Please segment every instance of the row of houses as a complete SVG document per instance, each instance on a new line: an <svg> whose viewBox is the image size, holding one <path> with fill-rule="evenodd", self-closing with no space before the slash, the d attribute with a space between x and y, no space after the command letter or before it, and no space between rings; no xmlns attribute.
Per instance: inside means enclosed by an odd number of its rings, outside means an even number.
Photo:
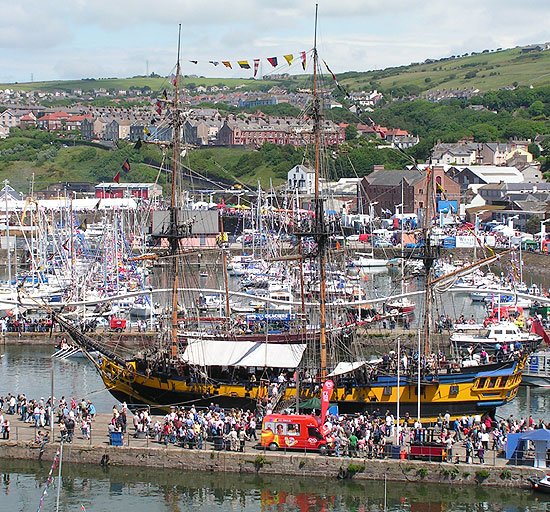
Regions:
<svg viewBox="0 0 550 512"><path fill-rule="evenodd" d="M513 140L505 143L493 142L481 143L473 142L473 138L464 139L456 143L444 143L438 142L432 150L432 163L440 165L505 165L509 164L512 159L520 155L524 156L527 162L532 162L533 158L527 149L530 141L522 140Z"/></svg>

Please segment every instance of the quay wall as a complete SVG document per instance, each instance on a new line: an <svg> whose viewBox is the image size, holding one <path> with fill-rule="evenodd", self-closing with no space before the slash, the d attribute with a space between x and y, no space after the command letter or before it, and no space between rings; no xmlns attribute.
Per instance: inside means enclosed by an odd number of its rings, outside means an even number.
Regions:
<svg viewBox="0 0 550 512"><path fill-rule="evenodd" d="M333 479L350 477L350 472L359 471L352 475L355 480L383 480L385 474L388 481L438 483L446 485L464 485L521 488L530 487L529 477L541 478L546 471L530 467L473 465L400 460L386 460L324 456L314 454L265 452L254 450L243 453L233 452L150 447L131 447L64 445L63 450L63 461L69 463L99 465L103 463L112 466L132 466L214 472L226 472L244 474L263 474L308 477L312 476ZM2 443L0 450L0 458L38 460L39 449L24 442L7 441ZM43 461L52 461L59 444L47 445L42 457Z"/></svg>

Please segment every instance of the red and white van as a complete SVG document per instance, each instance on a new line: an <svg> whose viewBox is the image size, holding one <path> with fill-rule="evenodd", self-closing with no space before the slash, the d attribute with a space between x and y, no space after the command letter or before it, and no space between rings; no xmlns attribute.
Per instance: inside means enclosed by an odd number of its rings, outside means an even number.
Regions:
<svg viewBox="0 0 550 512"><path fill-rule="evenodd" d="M327 451L329 442L323 433L319 418L309 415L292 415L272 414L264 417L262 424L261 439L261 446L267 447L271 450L284 449L310 450L324 453Z"/></svg>

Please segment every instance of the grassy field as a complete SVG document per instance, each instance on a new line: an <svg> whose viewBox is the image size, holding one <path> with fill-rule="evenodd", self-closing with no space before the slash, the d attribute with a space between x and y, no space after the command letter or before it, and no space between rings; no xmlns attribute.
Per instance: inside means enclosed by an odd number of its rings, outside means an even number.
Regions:
<svg viewBox="0 0 550 512"><path fill-rule="evenodd" d="M413 86L422 91L456 88L477 88L483 91L517 84L538 86L550 84L550 51L522 54L520 47L425 64L413 64L406 66L363 72L350 72L337 74L339 80L348 90L361 90L375 88L387 92L406 86ZM58 81L11 84L0 84L0 88L10 87L27 91L40 89L44 91L81 89L85 91L100 88L120 90L127 90L131 87L150 87L154 92L172 86L168 78L132 77L134 78L114 78L91 80ZM311 78L306 75L295 75L286 80L270 81L247 79L215 78L182 78L183 86L193 85L198 86L225 85L232 87L244 84L248 90L265 90L273 85L285 87L307 86ZM327 84L333 86L332 81L327 76Z"/></svg>
<svg viewBox="0 0 550 512"><path fill-rule="evenodd" d="M355 90L369 87L374 81L380 89L386 91L408 85L416 86L425 91L438 89L475 88L482 90L496 89L514 84L539 86L550 84L550 51L522 54L520 48L476 55L426 64L419 64L364 73L345 73L339 76L340 82L350 89Z"/></svg>
<svg viewBox="0 0 550 512"><path fill-rule="evenodd" d="M149 87L154 91L161 91L165 88L169 88L174 87L168 78L162 77L155 78L145 77L127 78L87 79L81 80L34 82L10 84L0 84L0 89L11 88L18 90L30 91L37 90L48 92L58 90L71 91L77 89L81 89L84 93L94 89L103 88L107 90L113 89L118 90L127 90L133 87L138 88ZM227 86L233 88L239 85L245 85L247 90L259 90L276 84L278 82L246 79L216 78L188 78L182 77L181 82L184 87L193 84L196 86L212 86L216 85L221 86Z"/></svg>

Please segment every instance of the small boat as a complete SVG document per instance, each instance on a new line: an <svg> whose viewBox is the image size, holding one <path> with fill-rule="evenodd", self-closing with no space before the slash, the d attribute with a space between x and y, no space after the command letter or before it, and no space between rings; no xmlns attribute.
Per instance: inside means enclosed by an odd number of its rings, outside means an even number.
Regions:
<svg viewBox="0 0 550 512"><path fill-rule="evenodd" d="M529 480L534 490L539 492L550 493L550 472L543 477L543 478L539 479L535 477L530 477Z"/></svg>
<svg viewBox="0 0 550 512"><path fill-rule="evenodd" d="M472 345L480 345L486 348L499 346L512 343L531 344L535 346L541 342L542 338L535 334L522 332L517 325L511 322L501 322L501 323L489 325L486 332L482 334L472 333L453 333L450 338L451 342L455 343L459 346Z"/></svg>
<svg viewBox="0 0 550 512"><path fill-rule="evenodd" d="M403 297L398 299L386 302L386 310L389 311L396 310L400 313L405 313L410 314L415 310L416 304L406 297Z"/></svg>

